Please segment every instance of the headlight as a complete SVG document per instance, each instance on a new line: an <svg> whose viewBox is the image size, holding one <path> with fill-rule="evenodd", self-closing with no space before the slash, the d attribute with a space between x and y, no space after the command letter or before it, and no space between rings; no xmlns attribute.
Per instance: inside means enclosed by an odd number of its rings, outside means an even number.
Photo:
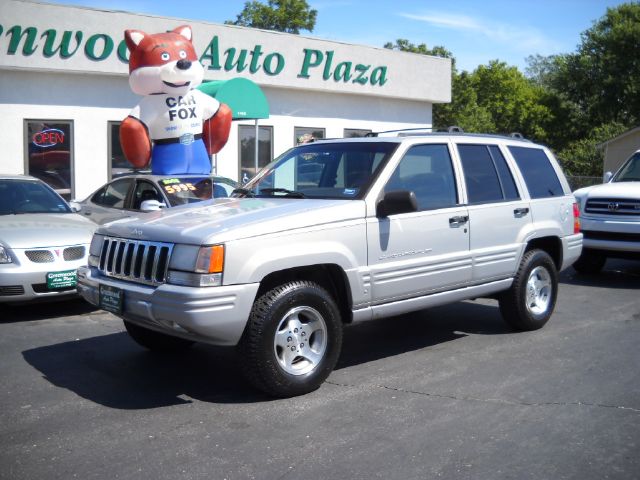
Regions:
<svg viewBox="0 0 640 480"><path fill-rule="evenodd" d="M175 270L176 267L180 268L177 264L185 262L186 256L179 262L172 263L173 269L169 270L168 275L167 282L172 284L185 286L200 287L205 287L218 286L222 285L222 280L224 265L224 245L215 245L213 246L205 246L199 248L195 260L195 266L192 262L193 267L193 271Z"/></svg>
<svg viewBox="0 0 640 480"><path fill-rule="evenodd" d="M2 246L0 246L0 264L5 264L12 263L12 259L9 255L8 249Z"/></svg>

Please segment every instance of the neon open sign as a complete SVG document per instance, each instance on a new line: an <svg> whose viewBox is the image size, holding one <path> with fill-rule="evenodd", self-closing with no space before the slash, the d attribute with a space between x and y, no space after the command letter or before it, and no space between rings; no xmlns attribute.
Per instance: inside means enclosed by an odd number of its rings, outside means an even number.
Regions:
<svg viewBox="0 0 640 480"><path fill-rule="evenodd" d="M60 144L64 143L64 131L57 129L46 129L41 131L34 134L32 138L33 144L40 147L51 147Z"/></svg>

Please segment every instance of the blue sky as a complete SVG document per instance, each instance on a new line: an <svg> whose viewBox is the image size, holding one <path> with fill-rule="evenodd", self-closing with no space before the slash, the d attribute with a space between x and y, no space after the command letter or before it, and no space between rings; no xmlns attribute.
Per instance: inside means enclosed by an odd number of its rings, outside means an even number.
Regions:
<svg viewBox="0 0 640 480"><path fill-rule="evenodd" d="M605 14L607 8L625 2L608 0L486 0L431 1L427 0L307 0L311 7L318 11L316 26L312 33L301 32L307 36L381 47L387 42L405 38L414 43L426 43L429 48L440 44L454 53L459 70L473 70L479 65L497 59L518 67L524 72L527 56L537 54L546 55L574 52L580 41L580 34L591 27L595 21ZM244 6L244 0L184 0L176 1L154 0L62 0L48 3L71 4L219 23L234 19Z"/></svg>

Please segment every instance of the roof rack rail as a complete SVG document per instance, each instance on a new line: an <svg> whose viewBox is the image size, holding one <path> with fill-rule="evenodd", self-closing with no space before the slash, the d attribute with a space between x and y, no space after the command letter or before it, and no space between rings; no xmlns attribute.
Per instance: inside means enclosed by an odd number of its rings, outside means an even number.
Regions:
<svg viewBox="0 0 640 480"><path fill-rule="evenodd" d="M525 137L519 132L511 132L509 135L510 137L520 139L525 139Z"/></svg>
<svg viewBox="0 0 640 480"><path fill-rule="evenodd" d="M448 127L447 130L448 133L464 133L464 131L461 127L453 125Z"/></svg>
<svg viewBox="0 0 640 480"><path fill-rule="evenodd" d="M369 132L364 136L368 137L389 136L402 136L423 135L433 133L433 127L416 127L410 128L389 130L378 132Z"/></svg>

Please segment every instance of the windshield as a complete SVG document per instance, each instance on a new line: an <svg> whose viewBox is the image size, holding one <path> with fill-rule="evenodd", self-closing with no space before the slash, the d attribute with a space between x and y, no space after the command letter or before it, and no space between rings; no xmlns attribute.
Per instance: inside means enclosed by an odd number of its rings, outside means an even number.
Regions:
<svg viewBox="0 0 640 480"><path fill-rule="evenodd" d="M296 147L288 151L268 165L242 189L236 191L243 195L268 196L281 196L293 198L344 199L362 198L380 168L397 147L397 142L356 142L324 143L320 142Z"/></svg>
<svg viewBox="0 0 640 480"><path fill-rule="evenodd" d="M42 182L25 179L0 179L0 215L5 215L35 213L70 213L71 211L66 202L49 187Z"/></svg>
<svg viewBox="0 0 640 480"><path fill-rule="evenodd" d="M640 181L640 152L637 152L628 160L618 172L612 181L615 182L619 182Z"/></svg>
<svg viewBox="0 0 640 480"><path fill-rule="evenodd" d="M233 181L221 178L204 177L180 177L163 179L158 182L160 186L169 200L171 206L176 206L208 200L212 198L229 197L236 185Z"/></svg>

